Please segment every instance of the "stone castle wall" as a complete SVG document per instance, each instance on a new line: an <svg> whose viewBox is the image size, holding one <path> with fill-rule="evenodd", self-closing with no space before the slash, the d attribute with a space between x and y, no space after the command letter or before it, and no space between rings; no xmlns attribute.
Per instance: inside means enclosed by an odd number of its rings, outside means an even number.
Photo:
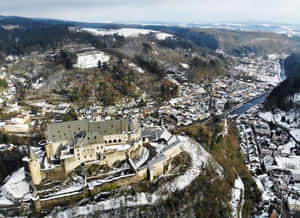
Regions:
<svg viewBox="0 0 300 218"><path fill-rule="evenodd" d="M163 155L164 158L160 158L159 161L155 162L153 165L140 168L134 175L128 177L122 178L112 182L93 187L92 191L86 186L81 192L77 192L66 196L60 196L52 198L44 199L39 199L34 202L37 208L51 208L57 205L64 205L74 203L82 199L90 196L94 196L99 193L104 189L107 184L111 185L111 187L118 186L126 186L132 184L137 183L143 180L147 179L151 181L156 177L160 176L164 173L164 169L171 159L180 154L182 150L179 144L169 148ZM119 158L117 154L115 158Z"/></svg>

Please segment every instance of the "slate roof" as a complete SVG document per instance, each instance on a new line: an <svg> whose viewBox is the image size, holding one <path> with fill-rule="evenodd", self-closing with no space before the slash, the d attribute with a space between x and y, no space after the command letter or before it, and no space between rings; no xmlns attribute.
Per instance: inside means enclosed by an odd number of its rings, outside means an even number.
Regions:
<svg viewBox="0 0 300 218"><path fill-rule="evenodd" d="M107 135L126 134L130 131L134 131L139 129L139 124L136 119L130 120L117 120L94 122L90 122L87 120L72 121L52 124L49 124L47 134L46 132L48 142L53 142L73 140L75 136L81 133L85 133L87 140L91 143L101 143L103 140L103 136Z"/></svg>

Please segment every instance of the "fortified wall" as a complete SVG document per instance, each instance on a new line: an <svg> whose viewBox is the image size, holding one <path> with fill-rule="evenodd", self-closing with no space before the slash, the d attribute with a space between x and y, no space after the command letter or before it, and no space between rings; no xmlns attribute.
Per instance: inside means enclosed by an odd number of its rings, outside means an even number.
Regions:
<svg viewBox="0 0 300 218"><path fill-rule="evenodd" d="M72 203L87 197L91 197L104 190L107 185L119 187L139 182L146 179L150 181L164 173L165 168L171 159L181 153L181 144L177 137L164 130L152 137L142 133L137 120L124 120L93 122L84 120L80 121L76 121L53 124L48 125L46 144L44 149L31 147L29 157L27 160L32 181L34 187L33 200L37 213L45 208L51 208L57 205ZM163 140L164 148L157 153L155 157L149 157L149 150L143 144L153 140ZM91 171L97 175L88 175L86 171L91 168L99 169ZM116 170L113 166L116 163L122 163L122 167ZM111 169L108 173L98 170L104 168ZM84 170L80 174L78 170Z"/></svg>

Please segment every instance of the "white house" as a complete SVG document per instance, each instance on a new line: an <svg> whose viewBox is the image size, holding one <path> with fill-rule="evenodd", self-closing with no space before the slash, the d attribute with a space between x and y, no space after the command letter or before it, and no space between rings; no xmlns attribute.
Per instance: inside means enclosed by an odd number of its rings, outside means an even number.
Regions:
<svg viewBox="0 0 300 218"><path fill-rule="evenodd" d="M100 51L87 51L89 52L85 52L79 53L77 55L77 63L73 65L76 68L86 69L87 68L93 68L98 66L98 62L100 61L103 65L104 62L108 62L110 58L109 56Z"/></svg>

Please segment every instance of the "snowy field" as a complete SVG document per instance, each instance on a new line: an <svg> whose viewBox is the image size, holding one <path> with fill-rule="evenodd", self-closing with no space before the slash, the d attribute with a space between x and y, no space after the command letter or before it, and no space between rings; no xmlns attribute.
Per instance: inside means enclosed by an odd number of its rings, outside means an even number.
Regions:
<svg viewBox="0 0 300 218"><path fill-rule="evenodd" d="M29 187L29 183L26 181L25 176L25 172L24 167L23 167L16 171L9 177L5 183L1 188L1 193L0 204L3 205L11 205L14 203L12 202L17 202L20 200L30 200L31 196Z"/></svg>
<svg viewBox="0 0 300 218"><path fill-rule="evenodd" d="M129 63L131 64L128 64L128 66L134 69L138 72L140 73L144 73L145 71L144 70L133 63Z"/></svg>
<svg viewBox="0 0 300 218"><path fill-rule="evenodd" d="M240 177L238 177L235 181L234 187L232 189L232 197L231 202L230 202L233 209L232 213L232 217L235 218L241 218L242 216L242 210L244 202L244 185ZM240 210L239 212L238 210L238 206L241 205Z"/></svg>
<svg viewBox="0 0 300 218"><path fill-rule="evenodd" d="M165 40L166 38L173 37L173 35L153 30L144 29L130 28L112 29L101 29L87 28L83 28L80 30L88 32L94 35L99 36L112 35L117 34L117 35L125 37L125 38L130 37L137 37L140 35L147 35L151 33L154 33L157 39L160 40Z"/></svg>

